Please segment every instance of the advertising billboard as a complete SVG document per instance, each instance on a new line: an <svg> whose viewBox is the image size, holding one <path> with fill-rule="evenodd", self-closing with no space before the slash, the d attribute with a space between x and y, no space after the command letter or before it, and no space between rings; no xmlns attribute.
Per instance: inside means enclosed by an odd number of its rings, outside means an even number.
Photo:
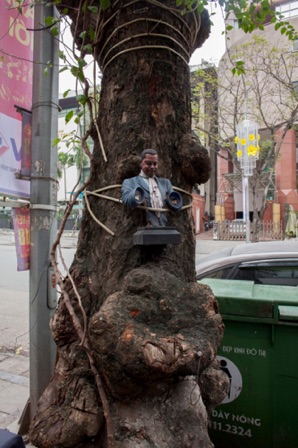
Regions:
<svg viewBox="0 0 298 448"><path fill-rule="evenodd" d="M22 114L18 112L18 108L30 111L32 103L33 49L33 31L29 30L33 28L34 19L33 15L34 9L29 7L30 1L20 10L20 3L15 0L0 0L0 33L1 37L0 52L0 195L29 199L30 195L30 181L16 178L14 174L21 171L22 140Z"/></svg>

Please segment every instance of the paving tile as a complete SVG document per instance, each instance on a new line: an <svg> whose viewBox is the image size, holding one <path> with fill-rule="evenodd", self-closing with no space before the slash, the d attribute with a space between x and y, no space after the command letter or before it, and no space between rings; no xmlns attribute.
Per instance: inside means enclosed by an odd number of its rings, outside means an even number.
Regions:
<svg viewBox="0 0 298 448"><path fill-rule="evenodd" d="M0 362L6 359L8 355L4 353L0 353Z"/></svg>
<svg viewBox="0 0 298 448"><path fill-rule="evenodd" d="M9 387L10 383L7 380L3 379L0 378L0 392L4 390L8 387ZM0 403L0 412L4 410L2 406L2 403Z"/></svg>
<svg viewBox="0 0 298 448"><path fill-rule="evenodd" d="M7 429L18 417L19 416L11 414L7 414L5 413L0 411L0 428L5 429Z"/></svg>
<svg viewBox="0 0 298 448"><path fill-rule="evenodd" d="M8 384L12 384L21 385L27 387L29 387L29 378L25 376L21 375L15 375L11 373L3 371L0 370L0 380L2 380Z"/></svg>
<svg viewBox="0 0 298 448"><path fill-rule="evenodd" d="M22 356L18 355L7 356L4 360L0 361L0 371L9 372L14 373L12 374L22 375L28 372L29 370L29 358L27 357Z"/></svg>
<svg viewBox="0 0 298 448"><path fill-rule="evenodd" d="M28 386L21 385L17 384L13 384L9 383L8 387L1 390L0 393L0 402L1 412L4 412L8 414L13 414L13 415L17 414L19 416L22 412L26 404L29 397L29 390Z"/></svg>

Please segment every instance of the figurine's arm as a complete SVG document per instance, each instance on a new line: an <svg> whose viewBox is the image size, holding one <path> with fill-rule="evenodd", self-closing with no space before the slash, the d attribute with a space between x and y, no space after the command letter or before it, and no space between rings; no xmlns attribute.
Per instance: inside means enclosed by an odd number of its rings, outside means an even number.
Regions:
<svg viewBox="0 0 298 448"><path fill-rule="evenodd" d="M122 184L121 192L122 194L122 203L126 205L131 208L134 208L144 202L145 194L145 193L142 187L138 186L136 182L135 182L130 179L125 179Z"/></svg>
<svg viewBox="0 0 298 448"><path fill-rule="evenodd" d="M167 179L165 179L167 184L167 191L168 193L166 199L167 206L173 211L177 211L181 210L183 204L182 197L179 192L174 191L171 182Z"/></svg>

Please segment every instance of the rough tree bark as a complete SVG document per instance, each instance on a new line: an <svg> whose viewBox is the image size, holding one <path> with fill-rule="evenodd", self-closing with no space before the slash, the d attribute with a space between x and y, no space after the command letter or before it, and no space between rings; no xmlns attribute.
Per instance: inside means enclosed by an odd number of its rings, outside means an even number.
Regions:
<svg viewBox="0 0 298 448"><path fill-rule="evenodd" d="M210 289L194 282L195 246L191 208L182 211L177 215L169 214L168 224L176 226L181 234L181 243L177 246L152 246L143 248L132 244L132 234L145 223L143 210L127 210L122 204L89 195L90 206L97 219L114 232L114 237L97 224L85 209L76 254L70 270L87 317L87 330L85 335L93 362L102 380L109 406L110 415L103 409L89 361L62 297L51 324L58 351L58 360L51 382L40 400L37 414L32 422L30 436L36 447L156 447L161 448L212 447L207 430L207 411L220 402L226 393L227 380L215 363L215 355L223 334L223 324ZM195 11L182 15L173 0L154 1L113 1L111 8L97 14L85 8L84 13L79 0L66 0L60 8L68 6L75 40L78 46L82 45L80 34L91 27L95 29L95 54L103 74L97 122L107 156L107 163L103 159L97 133L94 127L94 163L89 192L120 183L123 179L138 174L139 153L149 146L158 150L160 162L159 175L171 179L173 185L191 193L193 184L207 182L211 168L207 152L191 134L190 84L188 63L190 55L209 36L210 24L206 11L199 17ZM81 322L84 322L69 277L65 282L65 294L69 296ZM120 189L114 188L108 194L120 199ZM107 423L112 427L112 437L107 436ZM184 204L188 204L191 198L184 193Z"/></svg>

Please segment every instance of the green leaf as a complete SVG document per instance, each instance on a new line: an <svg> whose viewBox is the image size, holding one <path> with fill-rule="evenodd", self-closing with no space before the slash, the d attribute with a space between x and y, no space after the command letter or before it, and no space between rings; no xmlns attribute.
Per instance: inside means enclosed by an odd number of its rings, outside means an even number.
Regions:
<svg viewBox="0 0 298 448"><path fill-rule="evenodd" d="M93 54L93 48L91 44L87 44L89 45L85 45L83 48L85 52L89 54Z"/></svg>
<svg viewBox="0 0 298 448"><path fill-rule="evenodd" d="M91 41L94 41L95 37L95 32L94 28L90 28L89 31L89 36Z"/></svg>
<svg viewBox="0 0 298 448"><path fill-rule="evenodd" d="M87 65L87 61L86 63L85 59L81 58L77 58L79 59L77 60L79 68L82 68L86 66Z"/></svg>
<svg viewBox="0 0 298 448"><path fill-rule="evenodd" d="M197 9L198 14L201 14L203 12L204 8L204 4L203 3L199 3Z"/></svg>
<svg viewBox="0 0 298 448"><path fill-rule="evenodd" d="M80 33L79 37L84 40L86 36L86 31L84 31Z"/></svg>
<svg viewBox="0 0 298 448"><path fill-rule="evenodd" d="M71 110L66 114L65 118L65 122L68 123L72 118L74 114L74 112L75 111Z"/></svg>
<svg viewBox="0 0 298 448"><path fill-rule="evenodd" d="M96 14L98 13L98 7L94 6L88 6L88 10L93 13Z"/></svg>
<svg viewBox="0 0 298 448"><path fill-rule="evenodd" d="M63 94L63 98L66 98L71 90L72 89L70 89L66 90Z"/></svg>
<svg viewBox="0 0 298 448"><path fill-rule="evenodd" d="M73 76L77 77L78 75L78 71L79 71L78 67L74 66L72 66L70 70Z"/></svg>
<svg viewBox="0 0 298 448"><path fill-rule="evenodd" d="M64 52L59 49L58 52L59 59L64 60L62 61L66 61L66 56Z"/></svg>
<svg viewBox="0 0 298 448"><path fill-rule="evenodd" d="M51 16L47 16L46 18L45 16L45 25L48 26L48 27L53 25L54 24L56 19L55 18Z"/></svg>
<svg viewBox="0 0 298 448"><path fill-rule="evenodd" d="M52 143L52 147L56 146L60 143L61 139L59 138L55 138L57 139L54 139Z"/></svg>
<svg viewBox="0 0 298 448"><path fill-rule="evenodd" d="M66 66L62 67L60 70L59 68L59 73L63 73L65 71L69 69L67 68L69 67Z"/></svg>
<svg viewBox="0 0 298 448"><path fill-rule="evenodd" d="M57 37L59 34L59 29L56 25L55 27L51 28L51 32L54 37Z"/></svg>
<svg viewBox="0 0 298 448"><path fill-rule="evenodd" d="M87 101L87 99L85 95L81 94L79 96L78 94L76 98L78 102L84 106L86 105Z"/></svg>
<svg viewBox="0 0 298 448"><path fill-rule="evenodd" d="M110 5L110 0L100 0L100 4L102 9L103 10L107 9Z"/></svg>
<svg viewBox="0 0 298 448"><path fill-rule="evenodd" d="M76 66L72 66L70 70L73 76L75 76L77 78L82 82L84 82L85 79L83 71L78 67Z"/></svg>

